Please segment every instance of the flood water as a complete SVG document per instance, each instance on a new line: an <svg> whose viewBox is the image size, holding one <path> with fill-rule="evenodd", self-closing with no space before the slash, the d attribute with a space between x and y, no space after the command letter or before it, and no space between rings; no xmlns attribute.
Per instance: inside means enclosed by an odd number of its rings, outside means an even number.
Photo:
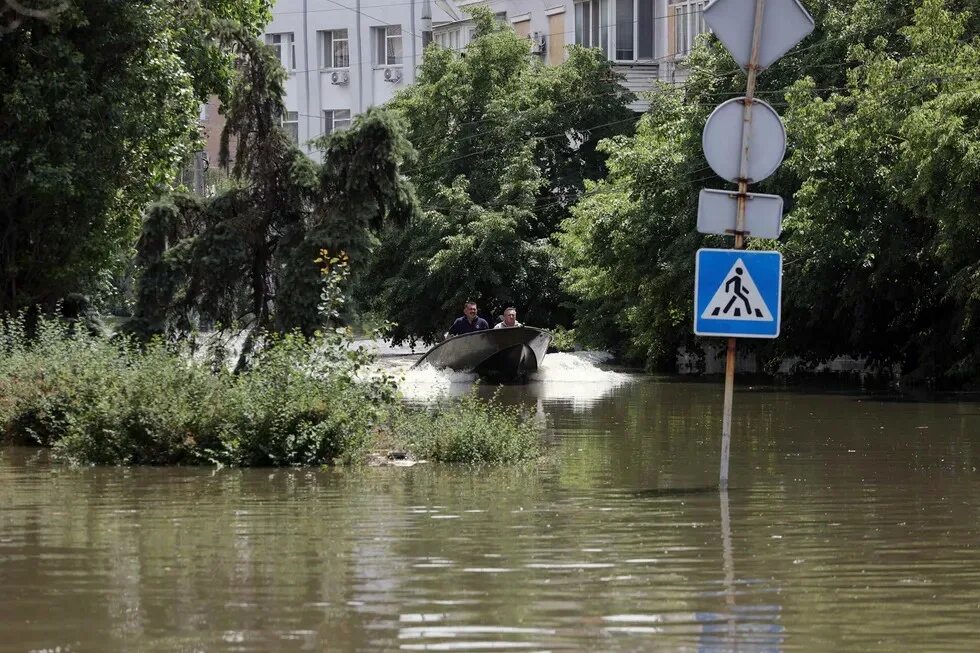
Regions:
<svg viewBox="0 0 980 653"><path fill-rule="evenodd" d="M737 388L730 492L717 492L722 384L619 374L598 369L587 358L558 355L534 384L500 390L501 401L524 403L545 430L547 457L543 463L504 469L473 469L423 464L414 467L325 470L138 468L70 468L51 463L44 451L8 448L0 454L0 651L769 651L792 650L966 651L980 648L980 402L969 396L935 399L742 385ZM470 387L433 373L406 380L406 393L416 401L431 401L431 388L457 395Z"/></svg>

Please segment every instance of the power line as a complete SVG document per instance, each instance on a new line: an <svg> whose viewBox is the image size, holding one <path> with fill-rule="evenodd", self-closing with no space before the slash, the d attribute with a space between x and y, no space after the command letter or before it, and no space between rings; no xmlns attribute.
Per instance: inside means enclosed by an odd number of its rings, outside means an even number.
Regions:
<svg viewBox="0 0 980 653"><path fill-rule="evenodd" d="M904 85L910 90L923 85L952 80L975 81L980 82L980 73L968 73L970 74L951 75L943 77L928 77L910 84L908 80L892 80L889 85ZM514 144L513 140L503 142L487 148L439 162L441 164L449 163L485 153L504 146ZM594 191L586 191L577 195L574 199L576 203L586 197L608 187L598 185ZM535 210L546 209L564 202L563 198L557 198L548 203L536 205ZM695 184L719 178L715 173L704 177L691 180L688 183ZM851 90L847 87L825 87L812 90L819 91ZM631 120L627 119L588 128L580 131L587 131ZM703 166L686 174L692 175L708 170L711 166ZM427 169L433 166L432 165L407 171L406 174ZM439 210L443 208L447 209L452 207L426 207L426 210ZM540 138L544 139L556 137L563 134L554 134ZM632 120L642 119L645 114L636 115ZM708 103L698 103L699 106L715 106ZM536 137L528 137L527 140L531 140ZM779 103L783 106L787 103Z"/></svg>
<svg viewBox="0 0 980 653"><path fill-rule="evenodd" d="M405 174L409 174L423 170L436 165L443 165L474 156L487 153L506 145L512 145L518 142L517 138L509 141L504 141L485 148L456 157L441 160L433 164L419 168L410 169L404 170ZM643 114L639 114L628 118L592 126L584 129L580 129L574 130L582 133L632 121L636 121L642 118ZM533 140L546 140L559 137L567 137L567 132L563 131L557 133L544 136L539 136L523 137L521 142L527 142Z"/></svg>
<svg viewBox="0 0 980 653"><path fill-rule="evenodd" d="M418 173L439 166L445 165L491 152L500 148L526 143L535 140L546 140L563 136L567 136L568 131L543 136L539 135L522 134L514 138L500 141L486 147L458 156L440 160L424 166L404 170L405 174ZM929 77L911 84L906 80L892 80L892 85L907 84L910 89L926 84L953 79L964 79L968 81L974 81L973 77L980 74L980 72L942 77ZM617 124L640 120L645 114L637 114L628 118L574 130L580 133L588 132ZM815 91L827 91L850 90L846 87L823 87L811 89ZM563 104L582 101L607 94L597 94L571 100ZM688 106L714 107L714 103L702 102L700 103L684 103ZM460 142L476 137L490 135L486 132L464 137ZM788 106L787 102L769 102L776 107ZM770 91L767 93L783 93L786 89ZM310 117L323 118L319 116L309 116L309 114L301 114ZM724 76L731 73L722 73L717 76ZM980 76L975 80L980 82Z"/></svg>

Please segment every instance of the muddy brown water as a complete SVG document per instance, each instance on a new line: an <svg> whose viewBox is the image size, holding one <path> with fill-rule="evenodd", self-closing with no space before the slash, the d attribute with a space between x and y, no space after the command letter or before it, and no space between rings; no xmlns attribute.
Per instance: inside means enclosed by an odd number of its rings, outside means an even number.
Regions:
<svg viewBox="0 0 980 653"><path fill-rule="evenodd" d="M627 383L564 381L559 376L521 388L504 388L501 400L526 404L545 428L549 458L541 464L509 469L464 469L433 465L362 470L132 468L66 468L35 449L0 450L0 651L582 651L979 650L980 634L980 402L969 396L928 399L740 386L737 392L730 492L715 491L720 437L721 385L631 375Z"/></svg>

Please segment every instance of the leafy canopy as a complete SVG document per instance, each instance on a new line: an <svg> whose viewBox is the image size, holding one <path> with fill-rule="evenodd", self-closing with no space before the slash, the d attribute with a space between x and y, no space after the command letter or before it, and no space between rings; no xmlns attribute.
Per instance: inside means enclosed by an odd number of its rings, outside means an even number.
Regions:
<svg viewBox="0 0 980 653"><path fill-rule="evenodd" d="M325 162L319 166L295 146L281 127L285 72L276 58L258 40L231 30L224 34L240 60L240 73L227 106L222 158L227 160L229 138L238 142L232 170L237 185L208 199L179 195L150 209L140 238L138 262L142 270L134 329L145 334L183 335L201 323L243 328L249 332L240 363L244 362L256 337L268 331L283 332L298 330L309 336L325 321L318 311L322 288L317 260L325 249L335 254L345 250L354 264L365 259L373 243L373 233L387 221L405 223L416 207L413 190L399 170L414 154L396 117L375 108L359 116L350 129L319 140Z"/></svg>
<svg viewBox="0 0 980 653"><path fill-rule="evenodd" d="M389 105L407 119L410 140L419 153L418 163L409 170L424 209L405 228L386 231L377 259L362 287L383 316L398 323L395 339L419 338L430 341L441 334L464 300L471 299L496 313L509 304L517 305L523 317L539 325L562 320L564 298L552 235L583 187L584 179L602 175L605 156L595 148L601 138L631 129L635 117L625 104L633 97L621 86L608 61L595 51L571 47L566 63L548 68L529 54L529 43L501 24L484 8L473 11L478 35L462 54L429 46L417 82L397 96Z"/></svg>
<svg viewBox="0 0 980 653"><path fill-rule="evenodd" d="M967 31L971 16L953 11L941 0L922 0L909 24L898 30L904 53L896 54L883 38L851 48L849 59L854 64L842 89L825 95L810 78L799 81L788 95L787 123L798 145L786 165L800 180L794 209L786 219L785 258L791 262L786 307L794 317L785 346L814 352L822 357L851 352L879 361L900 363L906 376L934 381L962 381L980 374L979 341L980 222L976 212L980 186L980 37Z"/></svg>
<svg viewBox="0 0 980 653"><path fill-rule="evenodd" d="M790 138L787 160L774 177L752 190L782 194L788 209L780 242L750 240L750 247L782 249L784 256L783 330L779 339L759 347L774 362L793 355L813 363L840 355L863 356L878 364L899 363L906 374L927 378L976 376L978 225L974 207L978 196L979 109L977 21L973 14L956 10L974 4L924 0L914 4L867 0L854 4L825 0L811 4L818 31L761 77L760 95L782 112ZM601 145L609 154L610 177L594 186L563 227L562 254L569 271L567 286L578 302L576 334L590 344L617 348L655 368L674 368L678 346L695 350L702 344L691 335L694 251L700 246L727 247L731 239L698 234L694 226L699 189L730 187L712 175L702 156L700 135L710 109L744 88L744 79L718 43L706 38L690 58L691 76L682 88L660 88L634 137L611 139Z"/></svg>
<svg viewBox="0 0 980 653"><path fill-rule="evenodd" d="M249 34L258 34L270 16L268 0L200 0L196 2L91 0L61 3L38 19L7 11L3 20L18 16L0 35L0 231L0 312L38 304L49 305L69 293L106 290L114 270L127 259L145 206L169 188L177 169L197 137L198 103L213 93L225 96L232 70L230 54L213 35L218 24L232 21Z"/></svg>

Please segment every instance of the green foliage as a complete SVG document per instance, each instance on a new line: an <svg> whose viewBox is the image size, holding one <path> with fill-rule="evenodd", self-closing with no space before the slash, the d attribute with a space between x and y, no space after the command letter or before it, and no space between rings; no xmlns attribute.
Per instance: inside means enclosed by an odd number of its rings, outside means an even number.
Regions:
<svg viewBox="0 0 980 653"><path fill-rule="evenodd" d="M765 357L800 356L811 363L841 355L865 356L875 363L901 362L905 373L935 379L945 374L976 375L976 220L974 206L978 195L977 37L972 16L952 12L937 0L913 4L868 0L853 4L826 0L810 4L818 31L760 78L759 95L783 112L789 136L788 159L773 178L751 190L782 194L789 209L780 243L750 239L750 247L784 251L783 330L779 340L759 347ZM689 58L690 77L682 88L659 88L634 137L609 139L600 146L609 152L609 178L593 186L564 225L561 251L569 272L565 283L578 302L575 334L584 344L614 348L655 368L673 369L679 345L696 352L701 343L690 334L694 253L698 247L730 247L730 238L700 235L695 228L697 193L702 188L730 187L712 175L701 152L700 136L708 113L720 102L744 90L744 78L718 43L706 37Z"/></svg>
<svg viewBox="0 0 980 653"><path fill-rule="evenodd" d="M980 190L980 92L976 77L980 66L980 41L976 32L968 35L969 15L953 13L941 0L924 0L916 5L914 19L899 31L906 55L895 55L884 39L852 48L848 59L855 64L842 88L829 94L818 91L812 79L800 80L788 95L787 125L798 143L786 166L801 179L794 209L786 221L785 255L788 261L786 307L796 319L787 323L785 348L811 350L824 357L843 351L864 354L879 362L898 362L910 378L958 382L980 375L978 280L980 276L980 224L975 213Z"/></svg>
<svg viewBox="0 0 980 653"><path fill-rule="evenodd" d="M45 17L27 18L0 34L0 161L0 312L41 304L48 308L67 293L102 291L110 284L113 271L124 266L139 228L139 215L146 205L165 191L196 138L198 103L212 93L225 94L232 69L229 52L210 36L218 24L232 20L248 33L258 34L270 15L267 0L203 0L199 2L92 0L60 3ZM2 20L9 20L18 13L7 11Z"/></svg>
<svg viewBox="0 0 980 653"><path fill-rule="evenodd" d="M278 61L260 42L231 30L223 36L239 56L240 74L226 108L227 122L222 137L222 159L231 165L237 184L208 200L178 195L150 209L138 246L139 277L136 316L131 329L142 334L186 334L199 323L242 327L254 334L269 331L282 333L297 329L308 336L325 323L317 309L321 286L316 261L321 249L346 250L355 264L365 260L373 244L373 233L386 222L405 223L416 207L412 186L402 178L401 165L412 160L413 151L396 116L374 108L358 117L350 129L320 140L325 162L319 166L294 146L280 126L285 73ZM228 142L233 137L238 145L233 162L228 161ZM255 338L248 339L244 354L250 353Z"/></svg>
<svg viewBox="0 0 980 653"><path fill-rule="evenodd" d="M559 326L551 331L552 339L549 348L553 348L560 352L568 352L575 351L579 345L576 334L574 329L569 329Z"/></svg>
<svg viewBox="0 0 980 653"><path fill-rule="evenodd" d="M392 377L369 368L375 358L354 344L349 329L331 329L308 338L299 333L259 336L261 348L250 357L248 368L233 374L224 363L220 340L203 352L193 349L187 340L171 346L157 338L142 346L127 338L108 339L68 321L40 318L30 338L25 314L0 321L0 440L53 446L59 457L75 463L118 464L190 464L213 463L240 466L318 465L335 462L354 463L363 460L367 451L394 443L432 461L486 463L512 462L526 459L536 450L538 431L514 411L473 397L433 413L398 406ZM349 274L344 254L320 257L322 283L321 310L332 315L344 303L339 289Z"/></svg>
<svg viewBox="0 0 980 653"><path fill-rule="evenodd" d="M360 462L369 450L396 444L416 457L435 462L498 464L534 459L538 450L539 430L515 410L471 397L442 406L432 412L398 406L391 377L369 373L370 355L353 347L346 330L327 331L310 340L296 333L269 337L246 371L234 375L222 365L215 369L186 345L174 346L155 340L143 347L125 339L108 339L72 329L68 323L41 319L36 336L28 339L23 318L0 321L0 440L52 446L60 459L82 464L219 464L237 466L315 465Z"/></svg>
<svg viewBox="0 0 980 653"><path fill-rule="evenodd" d="M651 98L651 110L639 123L635 136L615 138L603 144L610 154L608 179L590 186L588 194L574 209L572 218L565 222L561 241L568 272L565 283L579 303L575 332L582 345L612 348L630 357L648 361L654 367L662 366L689 331L690 280L693 276L693 252L703 241L693 230L690 218L696 208L696 176L704 167L698 124L703 124L705 110L698 104L683 103L680 92L664 87Z"/></svg>
<svg viewBox="0 0 980 653"><path fill-rule="evenodd" d="M435 462L479 464L499 464L534 460L540 453L540 432L527 415L517 408L503 406L492 399L483 401L473 394L438 405L431 410L403 410L396 413L392 423L397 439L417 457Z"/></svg>
<svg viewBox="0 0 980 653"><path fill-rule="evenodd" d="M140 349L127 340L113 340L70 331L65 323L42 320L36 339L27 341L21 320L5 320L0 327L0 344L5 354L0 365L0 422L7 437L55 447L57 455L72 462L107 464L177 464L280 465L329 463L341 456L354 457L367 446L394 393L389 379L381 377L369 382L353 381L365 363L364 354L347 348L345 339L335 334L310 342L295 334L273 339L256 357L248 373L236 375L222 368L214 371L203 361L192 357L186 347L172 348L157 340Z"/></svg>
<svg viewBox="0 0 980 653"><path fill-rule="evenodd" d="M477 36L462 55L433 45L427 49L418 80L389 104L407 119L410 140L419 153L417 164L409 170L425 210L404 228L387 230L369 277L362 285L364 294L376 298L376 312L398 323L393 334L397 340L420 338L429 342L438 337L466 299L477 300L494 313L511 303L521 308L522 319L543 325L562 320L564 298L552 234L582 189L584 179L602 175L604 157L595 147L600 138L629 130L634 119L625 105L632 97L619 83L608 61L597 52L573 47L565 64L547 68L529 56L528 42L495 21L489 10L476 9Z"/></svg>

